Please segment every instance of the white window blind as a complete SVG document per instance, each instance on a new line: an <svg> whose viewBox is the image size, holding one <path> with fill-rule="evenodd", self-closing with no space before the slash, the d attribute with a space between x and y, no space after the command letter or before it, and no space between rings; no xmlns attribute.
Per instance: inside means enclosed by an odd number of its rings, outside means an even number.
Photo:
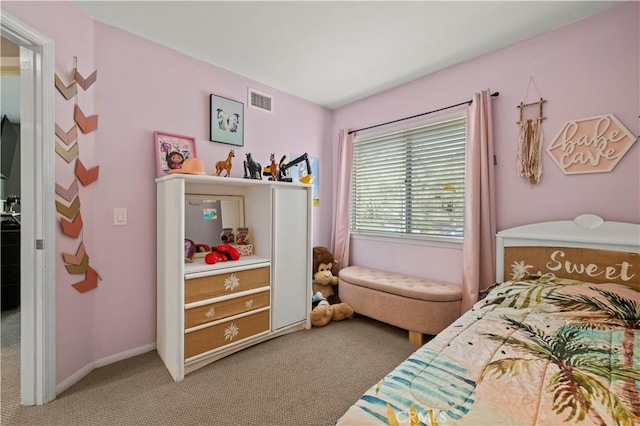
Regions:
<svg viewBox="0 0 640 426"><path fill-rule="evenodd" d="M435 240L461 241L463 237L466 127L465 118L460 117L410 129L378 136L358 138L354 141L354 161L352 179L352 196L350 226L352 234L372 234L381 236L402 237Z"/></svg>

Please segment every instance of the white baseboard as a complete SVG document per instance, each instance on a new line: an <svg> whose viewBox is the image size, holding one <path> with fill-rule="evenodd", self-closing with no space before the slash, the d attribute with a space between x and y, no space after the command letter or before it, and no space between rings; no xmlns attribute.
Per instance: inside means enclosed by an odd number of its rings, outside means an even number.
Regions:
<svg viewBox="0 0 640 426"><path fill-rule="evenodd" d="M101 358L90 363L85 366L56 386L56 395L60 394L78 382L96 368L102 367L107 365L133 357L156 349L156 342L139 347L102 358Z"/></svg>

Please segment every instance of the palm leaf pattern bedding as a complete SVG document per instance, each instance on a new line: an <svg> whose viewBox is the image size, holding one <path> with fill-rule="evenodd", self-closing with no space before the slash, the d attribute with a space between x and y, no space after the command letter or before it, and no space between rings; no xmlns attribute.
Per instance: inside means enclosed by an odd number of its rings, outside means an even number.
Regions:
<svg viewBox="0 0 640 426"><path fill-rule="evenodd" d="M338 421L337 425L554 425L565 424L588 425L640 425L640 292L619 284L595 284L546 276L530 276L500 284L470 310L368 390Z"/></svg>

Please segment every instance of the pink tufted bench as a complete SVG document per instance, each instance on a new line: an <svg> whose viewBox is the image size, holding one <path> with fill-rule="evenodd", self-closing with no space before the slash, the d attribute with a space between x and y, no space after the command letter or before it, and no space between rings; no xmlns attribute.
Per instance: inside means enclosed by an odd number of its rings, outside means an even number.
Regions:
<svg viewBox="0 0 640 426"><path fill-rule="evenodd" d="M461 286L454 284L400 274L381 271L359 266L349 266L339 271L339 294L342 301L351 305L356 313L408 330L410 342L417 346L423 346L423 334L436 335L459 317L462 296Z"/></svg>

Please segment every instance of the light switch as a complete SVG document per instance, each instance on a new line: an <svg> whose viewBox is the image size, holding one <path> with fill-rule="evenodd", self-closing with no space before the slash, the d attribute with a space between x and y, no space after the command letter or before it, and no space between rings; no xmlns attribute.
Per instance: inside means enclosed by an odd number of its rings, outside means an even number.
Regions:
<svg viewBox="0 0 640 426"><path fill-rule="evenodd" d="M125 208L114 208L114 225L122 226L123 225L127 225L127 209Z"/></svg>

